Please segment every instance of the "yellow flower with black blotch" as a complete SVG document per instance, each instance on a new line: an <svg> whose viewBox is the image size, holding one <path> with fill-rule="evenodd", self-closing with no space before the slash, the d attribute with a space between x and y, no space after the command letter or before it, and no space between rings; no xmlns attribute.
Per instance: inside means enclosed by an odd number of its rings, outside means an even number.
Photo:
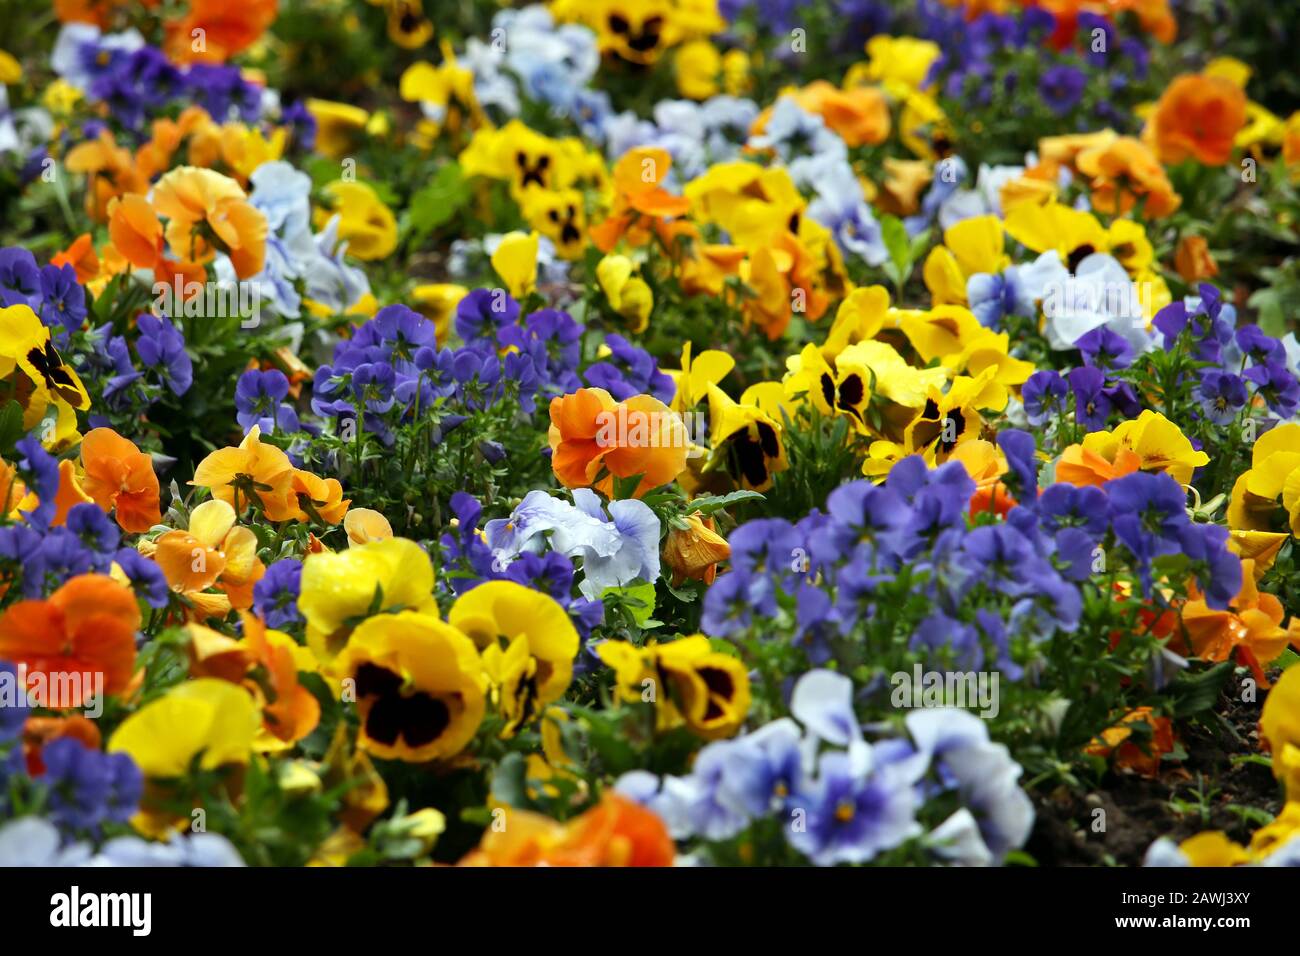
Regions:
<svg viewBox="0 0 1300 956"><path fill-rule="evenodd" d="M482 721L485 705L482 670L473 642L457 629L434 616L416 611L403 611L396 614L372 616L358 626L336 662L336 672L342 681L345 694L353 691L360 721L356 746L376 757L418 763L455 756L470 742Z"/></svg>
<svg viewBox="0 0 1300 956"><path fill-rule="evenodd" d="M601 52L635 64L646 65L655 63L665 51L687 41L717 34L726 29L726 22L718 12L716 0L553 0L549 8L557 20L582 22L595 32Z"/></svg>
<svg viewBox="0 0 1300 956"><path fill-rule="evenodd" d="M493 698L507 722L505 733L512 734L520 725L535 718L546 705L560 699L572 680L573 665L581 640L566 611L552 597L511 581L488 581L459 596L448 614L449 623L470 637L481 652L483 667L492 689Z"/></svg>
<svg viewBox="0 0 1300 956"><path fill-rule="evenodd" d="M534 188L525 191L521 201L521 212L531 226L552 241L559 256L564 259L574 260L580 258L586 247L587 222L582 193L575 189L548 190Z"/></svg>
<svg viewBox="0 0 1300 956"><path fill-rule="evenodd" d="M417 49L427 43L434 35L434 26L424 14L421 0L387 0L387 32L391 41L404 49Z"/></svg>
<svg viewBox="0 0 1300 956"><path fill-rule="evenodd" d="M518 120L512 120L499 129L484 127L477 130L466 148L460 154L458 160L466 176L480 176L509 182L512 196L520 203L527 189L535 187L545 190L557 190L572 187L582 178L589 178L593 173L587 147L577 138L554 139L537 132Z"/></svg>
<svg viewBox="0 0 1300 956"><path fill-rule="evenodd" d="M736 403L718 385L710 384L708 388L712 457L706 470L722 465L743 488L760 491L770 488L773 475L789 468L781 435L781 425L756 404Z"/></svg>
<svg viewBox="0 0 1300 956"><path fill-rule="evenodd" d="M984 422L978 409L988 407L986 398L996 370L989 368L975 378L960 376L955 378L947 392L932 388L922 409L904 430L904 445L908 454L921 453L930 467L944 463L956 447L962 443L979 437Z"/></svg>
<svg viewBox="0 0 1300 956"><path fill-rule="evenodd" d="M611 640L600 644L597 651L602 660L614 670L618 698L630 702L654 702L657 730L669 730L684 723L693 732L707 740L735 735L750 710L751 694L747 669L739 658L713 649L707 636L697 634L664 644L651 643L639 648L627 642Z"/></svg>
<svg viewBox="0 0 1300 956"><path fill-rule="evenodd" d="M28 305L20 304L0 309L0 379L7 379L18 370L27 381L17 383L16 392L24 409L24 428L31 429L43 418L50 404L54 404L58 410L60 431L66 431L64 426L69 418L75 430L75 411L89 409L90 400L85 388L76 372L64 362L51 340L50 333Z"/></svg>
<svg viewBox="0 0 1300 956"><path fill-rule="evenodd" d="M797 358L797 366L791 361L792 371L783 381L785 394L793 399L802 395L824 416L848 415L855 429L865 434L868 430L866 410L870 403L872 374L868 367L847 362L832 366L815 344L808 343Z"/></svg>
<svg viewBox="0 0 1300 956"><path fill-rule="evenodd" d="M454 136L465 127L477 128L483 124L484 116L474 90L474 78L472 70L459 64L450 43L444 40L441 45L442 63L436 67L425 61L409 66L400 79L399 94L404 101L419 103L423 114L423 123L432 139L445 130ZM433 143L427 142L420 145L431 147Z"/></svg>
<svg viewBox="0 0 1300 956"><path fill-rule="evenodd" d="M348 641L355 627L364 619L377 612L415 609L437 614L437 605L432 595L434 572L427 553L416 542L401 538L388 538L350 547L346 551L309 554L304 560L298 606L307 623L307 644L322 662L331 662Z"/></svg>

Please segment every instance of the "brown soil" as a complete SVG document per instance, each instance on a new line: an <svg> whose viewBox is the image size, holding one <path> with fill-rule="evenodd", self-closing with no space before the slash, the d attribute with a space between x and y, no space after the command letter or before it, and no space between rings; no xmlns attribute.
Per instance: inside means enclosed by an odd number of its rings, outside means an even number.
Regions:
<svg viewBox="0 0 1300 956"><path fill-rule="evenodd" d="M1260 822L1242 817L1239 808L1255 808L1274 815L1281 809L1281 791L1268 768L1257 763L1233 762L1233 758L1261 753L1257 724L1263 696L1255 703L1242 703L1237 678L1232 679L1216 710L1228 726L1216 722L1180 727L1181 742L1188 756L1180 763L1167 763L1156 780L1125 772L1110 772L1092 792L1081 793L1065 788L1032 794L1038 816L1026 850L1041 866L1140 865L1151 842L1164 835L1179 841L1205 830L1222 830L1239 843L1247 843ZM1096 808L1104 809L1105 832L1093 832Z"/></svg>

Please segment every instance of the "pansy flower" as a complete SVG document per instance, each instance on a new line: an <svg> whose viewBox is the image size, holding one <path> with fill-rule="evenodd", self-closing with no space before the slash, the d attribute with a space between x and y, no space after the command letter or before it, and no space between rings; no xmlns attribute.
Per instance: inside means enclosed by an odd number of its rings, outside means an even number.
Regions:
<svg viewBox="0 0 1300 956"><path fill-rule="evenodd" d="M505 734L510 734L539 715L546 705L560 699L572 679L573 663L580 646L579 636L564 608L549 596L511 581L488 581L459 596L448 613L448 622L469 637L480 650L484 669L492 688L492 696L506 722Z"/></svg>
<svg viewBox="0 0 1300 956"><path fill-rule="evenodd" d="M140 611L133 593L106 575L88 574L70 579L46 600L24 600L9 607L0 618L0 658L26 667L29 679L44 677L47 686L46 699L36 701L43 706L62 709L83 707L98 694L120 695L130 687L136 658L136 634L141 622ZM79 675L81 681L54 680L61 675ZM49 695L49 691L61 691L58 700Z"/></svg>
<svg viewBox="0 0 1300 956"><path fill-rule="evenodd" d="M354 693L360 723L357 746L375 757L418 763L453 757L470 742L482 721L485 705L482 666L473 642L463 632L431 615L407 609L395 614L377 614L359 624L335 663L335 672Z"/></svg>

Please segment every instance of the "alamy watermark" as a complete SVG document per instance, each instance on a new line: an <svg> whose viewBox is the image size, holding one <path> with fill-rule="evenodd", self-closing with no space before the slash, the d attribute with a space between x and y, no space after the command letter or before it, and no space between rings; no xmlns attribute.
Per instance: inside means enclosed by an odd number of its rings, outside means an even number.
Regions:
<svg viewBox="0 0 1300 956"><path fill-rule="evenodd" d="M973 671L924 671L920 663L915 663L912 672L903 671L895 672L891 677L891 705L899 709L911 709L953 707L964 709L978 709L978 716L985 719L996 718L1000 710L1000 676L999 672Z"/></svg>
<svg viewBox="0 0 1300 956"><path fill-rule="evenodd" d="M27 665L20 663L14 672L0 670L0 709L23 707L38 707L59 710L83 707L85 717L98 718L103 714L104 676L103 671L43 671L29 672Z"/></svg>
<svg viewBox="0 0 1300 956"><path fill-rule="evenodd" d="M637 448L687 448L687 457L697 457L703 454L708 428L707 417L700 413L688 412L682 415L670 410L665 412L630 409L620 403L614 410L597 413L596 420L597 430L594 440L598 448L632 447Z"/></svg>
<svg viewBox="0 0 1300 956"><path fill-rule="evenodd" d="M261 323L261 291L259 283L248 281L202 282L185 280L177 274L171 283L156 281L153 286L153 312L155 316L202 318L239 318L241 329L256 329Z"/></svg>

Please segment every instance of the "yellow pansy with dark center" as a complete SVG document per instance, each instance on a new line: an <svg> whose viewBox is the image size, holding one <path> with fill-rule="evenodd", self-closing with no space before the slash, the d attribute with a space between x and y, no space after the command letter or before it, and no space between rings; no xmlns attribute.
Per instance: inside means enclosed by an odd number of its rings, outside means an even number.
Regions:
<svg viewBox="0 0 1300 956"><path fill-rule="evenodd" d="M1078 267L1083 260L1094 253L1097 250L1090 244L1083 244L1071 251L1067 261L1067 267L1072 274L1076 272Z"/></svg>
<svg viewBox="0 0 1300 956"><path fill-rule="evenodd" d="M912 427L911 433L913 447L919 450L934 445L936 453L946 457L964 438L969 423L961 408L954 408L944 411L932 398L927 400L922 412Z"/></svg>
<svg viewBox="0 0 1300 956"><path fill-rule="evenodd" d="M84 408L89 406L85 393L69 370L64 364L52 341L47 341L42 348L34 348L27 353L27 360L41 376L46 388L75 408Z"/></svg>
<svg viewBox="0 0 1300 956"><path fill-rule="evenodd" d="M559 229L560 241L562 245L568 245L578 242L581 238L581 234L576 225L577 211L574 204L570 203L564 207L563 219L561 216L561 211L557 209L551 209L547 217Z"/></svg>
<svg viewBox="0 0 1300 956"><path fill-rule="evenodd" d="M334 670L342 682L344 700L354 700L360 720L357 747L377 757L418 763L455 756L470 742L481 723L485 708L482 668L473 644L463 633L432 615L413 611L373 615L358 625L336 660Z"/></svg>
<svg viewBox="0 0 1300 956"><path fill-rule="evenodd" d="M765 485L770 481L769 461L779 457L780 451L779 441L775 429L765 423L757 423L748 429L737 433L732 439L728 448L731 470L751 486L757 487Z"/></svg>
<svg viewBox="0 0 1300 956"><path fill-rule="evenodd" d="M827 407L846 412L853 416L860 422L865 422L863 410L869 397L869 392L861 374L857 372L848 372L837 384L828 371L823 371L819 380Z"/></svg>
<svg viewBox="0 0 1300 956"><path fill-rule="evenodd" d="M709 739L730 736L737 731L747 715L751 699L747 668L739 658L713 650L707 637L699 634L655 647L656 668L661 680L671 693L686 724L693 732Z"/></svg>
<svg viewBox="0 0 1300 956"><path fill-rule="evenodd" d="M551 161L550 156L544 154L533 159L524 150L518 150L515 159L519 171L521 188L531 185L536 185L544 188L548 187L547 176Z"/></svg>
<svg viewBox="0 0 1300 956"><path fill-rule="evenodd" d="M565 609L548 595L511 581L487 581L460 596L447 614L450 624L467 635L480 650L483 671L492 688L493 697L506 721L504 735L511 735L520 725L535 718L544 706L560 698L571 683L574 662L581 641Z"/></svg>
<svg viewBox="0 0 1300 956"><path fill-rule="evenodd" d="M649 16L638 28L633 28L628 18L617 12L611 12L608 18L609 30L621 39L628 49L643 56L655 50L661 41L664 22L660 15Z"/></svg>
<svg viewBox="0 0 1300 956"><path fill-rule="evenodd" d="M407 695L402 693L403 683L399 675L372 663L365 663L356 672L356 691L360 700L370 698L364 731L371 739L389 746L395 745L399 737L411 748L419 748L436 740L451 724L453 707L463 709L463 702L459 693L436 697L422 691L416 691Z"/></svg>

